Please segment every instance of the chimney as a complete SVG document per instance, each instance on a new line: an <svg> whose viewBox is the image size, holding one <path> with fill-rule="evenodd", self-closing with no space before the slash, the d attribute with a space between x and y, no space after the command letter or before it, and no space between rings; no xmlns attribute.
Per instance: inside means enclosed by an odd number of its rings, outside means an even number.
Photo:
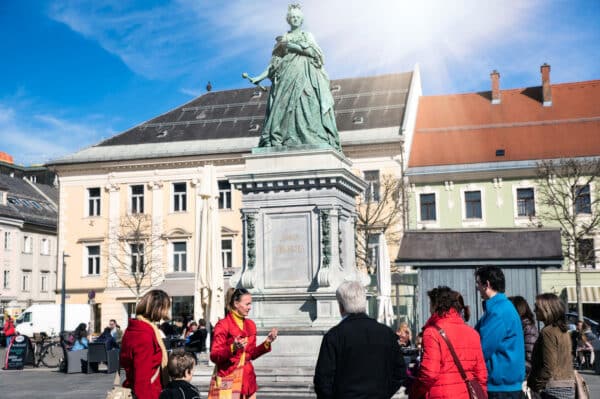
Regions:
<svg viewBox="0 0 600 399"><path fill-rule="evenodd" d="M491 99L492 104L499 104L501 103L500 94L499 81L500 75L498 71L497 70L493 70L491 74L490 74L492 86L492 90Z"/></svg>
<svg viewBox="0 0 600 399"><path fill-rule="evenodd" d="M550 83L550 73L551 67L546 62L540 68L542 76L542 94L543 106L552 106L552 95Z"/></svg>

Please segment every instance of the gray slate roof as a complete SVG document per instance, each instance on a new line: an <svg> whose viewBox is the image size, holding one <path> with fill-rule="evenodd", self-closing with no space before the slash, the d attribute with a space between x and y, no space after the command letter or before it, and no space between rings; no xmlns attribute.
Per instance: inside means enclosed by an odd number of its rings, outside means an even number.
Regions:
<svg viewBox="0 0 600 399"><path fill-rule="evenodd" d="M246 152L257 145L264 119L268 94L254 87L242 89L208 92L185 104L93 146L49 163L58 164L114 160L119 159L150 158L226 152ZM375 140L383 138L389 141L391 136L397 140L401 137L400 133L413 72L336 80L331 81L337 125L342 145L350 140ZM365 130L372 133L365 135Z"/></svg>
<svg viewBox="0 0 600 399"><path fill-rule="evenodd" d="M251 137L259 137L264 119L269 87L266 92L254 88L209 92L184 105L98 144L104 146L135 144L152 142L157 143L177 141ZM340 132L362 129L367 129L401 125L412 73L404 73L360 78L333 80L331 86L335 102L336 123ZM352 121L361 116L364 123L358 124Z"/></svg>
<svg viewBox="0 0 600 399"><path fill-rule="evenodd" d="M454 262L459 263L467 261L526 260L555 260L559 262L563 259L560 233L559 229L504 229L486 230L474 229L472 230L451 230L407 231L402 240L396 262L401 264Z"/></svg>
<svg viewBox="0 0 600 399"><path fill-rule="evenodd" d="M47 228L56 229L58 214L56 207L52 204L29 183L21 178L17 178L4 175L0 175L0 185L7 194L8 200L5 206L0 203L0 217L5 217L13 219L21 220L27 223ZM57 204L58 199L58 192L55 187L39 184L34 185L41 190Z"/></svg>

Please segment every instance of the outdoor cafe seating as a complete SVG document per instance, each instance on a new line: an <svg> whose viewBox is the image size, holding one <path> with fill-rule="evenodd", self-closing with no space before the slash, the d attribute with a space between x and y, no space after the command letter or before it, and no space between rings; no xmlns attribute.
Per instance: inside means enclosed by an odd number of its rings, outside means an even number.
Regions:
<svg viewBox="0 0 600 399"><path fill-rule="evenodd" d="M89 343L87 351L87 357L85 360L87 367L86 373L97 372L99 363L104 361L107 365L106 373L115 373L119 368L119 355L120 351L116 349L107 350L106 345L101 342L99 343Z"/></svg>

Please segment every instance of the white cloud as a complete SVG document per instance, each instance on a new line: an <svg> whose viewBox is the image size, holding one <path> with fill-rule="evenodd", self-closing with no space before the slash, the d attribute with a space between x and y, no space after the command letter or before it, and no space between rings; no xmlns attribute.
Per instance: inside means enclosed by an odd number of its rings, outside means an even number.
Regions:
<svg viewBox="0 0 600 399"><path fill-rule="evenodd" d="M476 0L423 2L378 0L333 0L327 1L307 0L302 3L306 19L305 28L313 33L325 51L327 69L334 78L358 76L411 70L415 63L419 63L429 83L438 88L450 88L448 64L468 65L472 69L474 61L482 72L475 80L488 80L491 48L507 43L519 35L526 35L539 0L531 1L480 2ZM254 1L200 2L193 0L178 0L145 9L138 5L134 11L116 2L102 5L91 1L64 1L53 7L51 17L66 24L79 33L98 42L106 50L119 56L132 71L152 79L193 76L235 65L267 65L273 38L287 29L285 18L288 1Z"/></svg>
<svg viewBox="0 0 600 399"><path fill-rule="evenodd" d="M108 127L98 127L97 121L93 126L84 122L72 120L49 114L35 114L30 118L24 113L20 111L21 107L17 103L15 107L0 103L0 150L13 156L16 163L27 165L43 163L83 148L91 142L98 141L101 136L108 136L114 134L113 130Z"/></svg>

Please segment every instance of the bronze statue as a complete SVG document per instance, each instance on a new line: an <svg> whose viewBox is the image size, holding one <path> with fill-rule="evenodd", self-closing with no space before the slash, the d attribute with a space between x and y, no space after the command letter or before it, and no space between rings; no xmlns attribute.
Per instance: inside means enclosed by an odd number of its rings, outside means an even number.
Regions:
<svg viewBox="0 0 600 399"><path fill-rule="evenodd" d="M267 77L272 81L262 133L258 147L291 147L301 145L328 145L337 150L341 150L333 106L334 102L330 89L329 78L323 66L324 62L323 53L311 33L302 30L303 14L299 4L293 4L288 7L287 20L291 29L282 36L277 37L271 60L267 68L258 76L250 77L244 72L243 77L262 88L259 83Z"/></svg>

